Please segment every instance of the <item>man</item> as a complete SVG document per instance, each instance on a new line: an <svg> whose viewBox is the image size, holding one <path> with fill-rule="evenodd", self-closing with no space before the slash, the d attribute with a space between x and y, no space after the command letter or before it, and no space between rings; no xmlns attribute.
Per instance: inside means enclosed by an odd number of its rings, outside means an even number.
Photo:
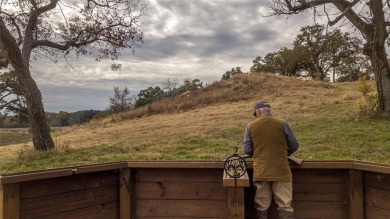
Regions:
<svg viewBox="0 0 390 219"><path fill-rule="evenodd" d="M278 219L294 219L292 206L291 208L292 196L292 176L287 157L297 150L299 145L291 129L286 121L273 117L270 104L265 101L258 101L255 106L253 114L258 118L249 123L246 128L243 144L243 151L248 155L253 157L253 177L254 185L256 189L255 200L256 215L257 219L267 219L267 211L271 203L273 195L278 208Z"/></svg>

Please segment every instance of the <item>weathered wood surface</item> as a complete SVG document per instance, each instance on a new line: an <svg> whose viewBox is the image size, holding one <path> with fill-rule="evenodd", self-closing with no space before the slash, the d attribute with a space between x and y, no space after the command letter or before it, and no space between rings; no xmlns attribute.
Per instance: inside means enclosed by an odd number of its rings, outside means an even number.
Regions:
<svg viewBox="0 0 390 219"><path fill-rule="evenodd" d="M128 167L136 169L141 168L160 168L164 169L171 168L175 169L179 168L194 169L223 169L224 161L129 161L127 162L111 163L95 165L81 166L77 167L52 170L37 171L24 173L2 174L0 176L0 184L6 184L52 178L63 176L69 176L77 174L95 172L99 172L105 170L116 170ZM352 169L368 171L380 173L390 174L390 165L375 164L357 161L305 161L302 166L291 165L292 169L334 169L345 170ZM248 169L252 169L252 162L248 160L247 165Z"/></svg>
<svg viewBox="0 0 390 219"><path fill-rule="evenodd" d="M119 206L120 204L119 211L120 219L130 219L134 207L133 206L133 198L134 188L132 180L131 171L129 168L125 168L120 170L119 179L119 191L120 195L119 200Z"/></svg>
<svg viewBox="0 0 390 219"><path fill-rule="evenodd" d="M389 219L390 217L390 211L378 208L367 206L365 208L365 218L368 219Z"/></svg>
<svg viewBox="0 0 390 219"><path fill-rule="evenodd" d="M42 217L39 217L39 219L93 219L119 219L118 204L117 202L112 202L114 203L107 203L85 208L67 212L57 213L59 214L50 215Z"/></svg>
<svg viewBox="0 0 390 219"><path fill-rule="evenodd" d="M345 187L347 199L347 207L348 219L364 219L364 215L363 198L364 200L363 191L363 183L362 172L363 171L359 170L350 169L346 175L346 185Z"/></svg>
<svg viewBox="0 0 390 219"><path fill-rule="evenodd" d="M248 187L250 186L250 182L248 174L248 172L245 172L242 176L238 178L230 177L224 169L223 172L223 185L224 187L228 187L228 219L240 219L245 218L245 206L244 187Z"/></svg>
<svg viewBox="0 0 390 219"><path fill-rule="evenodd" d="M73 170L70 168L66 168L68 169L49 170L43 171L38 171L22 173L0 175L0 184L8 184L22 182L28 182L43 179L53 178L58 177L65 176L69 176L73 174Z"/></svg>
<svg viewBox="0 0 390 219"><path fill-rule="evenodd" d="M345 177L348 171L344 169L340 170L328 169L293 169L293 201L292 205L295 211L295 217L301 219L311 219L315 218L322 219L347 219L347 202ZM254 214L253 201L255 190L251 183L251 188L246 189L246 195L245 199L246 205L246 219L255 218ZM276 219L277 217L276 205L273 201L270 208L269 215L269 219ZM252 173L251 168L248 172L251 178Z"/></svg>
<svg viewBox="0 0 390 219"><path fill-rule="evenodd" d="M42 180L31 181L29 182L21 183L21 199L33 198L52 195L82 190L104 186L113 185L117 184L118 180L117 172L113 171L105 171L107 172L91 173L78 175L74 175L65 177L60 177Z"/></svg>
<svg viewBox="0 0 390 219"><path fill-rule="evenodd" d="M20 212L20 187L19 183L14 183L16 184L11 184L1 185L0 183L0 219L17 218L19 218Z"/></svg>
<svg viewBox="0 0 390 219"><path fill-rule="evenodd" d="M324 170L306 169L308 170L293 170L293 205L295 212L297 218L307 219L314 218L329 218L336 219L338 218L343 219L347 218L346 199L345 175L348 171L344 170L334 170L330 169Z"/></svg>
<svg viewBox="0 0 390 219"><path fill-rule="evenodd" d="M226 187L249 187L250 185L250 180L247 172L239 178L234 178L229 176L226 172L227 171L223 171L223 186Z"/></svg>
<svg viewBox="0 0 390 219"><path fill-rule="evenodd" d="M136 218L141 217L148 217L146 216L154 217L158 216L161 217L165 217L169 218L174 217L194 217L203 218L218 217L227 218L227 200L183 200L183 199L179 201L175 200L137 200L135 206L136 204Z"/></svg>
<svg viewBox="0 0 390 219"><path fill-rule="evenodd" d="M347 211L345 203L341 202L332 202L313 201L309 202L293 202L293 206L295 210L295 217L301 219L336 219L346 219Z"/></svg>
<svg viewBox="0 0 390 219"><path fill-rule="evenodd" d="M163 169L155 168L139 168L135 173L135 177L137 182L154 182L159 181L174 182L194 182L194 178L198 182L222 183L221 173L223 169L206 169L198 168L200 169L172 168Z"/></svg>
<svg viewBox="0 0 390 219"><path fill-rule="evenodd" d="M364 198L365 218L371 219L386 219L390 218L390 175L386 174L370 172L366 172L363 177L365 186L364 193Z"/></svg>
<svg viewBox="0 0 390 219"><path fill-rule="evenodd" d="M89 214L93 215L90 212L95 210L95 218L100 215L115 215L110 218L118 218L118 208L114 209L113 206L118 206L119 201L118 182L118 173L110 170L109 172L93 173L48 179L21 183L20 188L21 192L20 207L20 218L36 218L40 217L51 218L64 217L72 218L72 215Z"/></svg>
<svg viewBox="0 0 390 219"><path fill-rule="evenodd" d="M213 183L191 182L184 183L178 182L146 182L142 183L137 183L135 186L135 192L136 190L135 199L171 199L175 200L188 199L206 199L223 200L227 200L227 188L222 187L219 183Z"/></svg>
<svg viewBox="0 0 390 219"><path fill-rule="evenodd" d="M135 176L135 218L141 218L148 217L152 218L159 217L173 218L178 217L189 218L193 217L202 218L226 218L228 207L227 198L228 194L227 189L222 186L221 169L150 169L137 169Z"/></svg>
<svg viewBox="0 0 390 219"><path fill-rule="evenodd" d="M228 219L241 219L245 217L245 206L244 189L241 187L232 187L228 188Z"/></svg>
<svg viewBox="0 0 390 219"><path fill-rule="evenodd" d="M219 219L228 218L230 212L235 212L234 208L229 208L229 198L238 193L223 186L222 174L223 170L223 161L209 162L205 161L191 162L126 162L79 167L28 173L0 175L0 219L35 218L100 218L115 219L119 218L144 219L155 219L170 218L174 219L209 218ZM296 218L302 219L321 218L343 219L350 218L381 219L390 218L390 166L349 161L325 162L315 162L307 161L300 167L292 166L293 178L293 204ZM253 205L254 187L244 188L245 214L247 219L254 218L253 211ZM273 202L270 211L270 219L276 218L276 206ZM251 162L248 162L248 172L251 177ZM237 215L243 214L240 210Z"/></svg>

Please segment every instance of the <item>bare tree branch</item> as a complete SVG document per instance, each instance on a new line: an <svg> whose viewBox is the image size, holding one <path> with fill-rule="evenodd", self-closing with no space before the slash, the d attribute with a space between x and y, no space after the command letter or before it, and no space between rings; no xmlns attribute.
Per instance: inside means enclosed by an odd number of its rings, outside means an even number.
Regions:
<svg viewBox="0 0 390 219"><path fill-rule="evenodd" d="M11 23L15 28L17 32L18 37L17 41L18 45L21 45L22 43L23 38L20 27L19 26L16 21L17 17L13 17L13 16L2 11L1 14L2 14L6 15L11 22Z"/></svg>
<svg viewBox="0 0 390 219"><path fill-rule="evenodd" d="M16 70L20 67L25 67L24 65L27 63L23 62L17 62L14 60L23 60L18 46L15 40L12 36L11 34L6 27L6 26L1 16L0 18L0 50L5 51L7 59L10 61Z"/></svg>
<svg viewBox="0 0 390 219"><path fill-rule="evenodd" d="M299 1L299 4L293 5L291 4L291 0L284 0L288 9L293 12L296 12L303 11L310 8L318 6L329 3L332 3L332 0L315 0L308 2L304 0Z"/></svg>
<svg viewBox="0 0 390 219"><path fill-rule="evenodd" d="M40 15L50 10L55 8L59 0L51 0L50 3L34 10L32 10L31 15L28 21L25 32L24 43L23 45L22 52L24 60L29 60L30 58L32 48L31 45L32 38L34 30L36 27L37 22Z"/></svg>
<svg viewBox="0 0 390 219"><path fill-rule="evenodd" d="M337 7L339 11L344 12L345 12L344 16L358 29L363 33L369 32L369 25L364 21L363 21L361 17L352 10L348 9L351 4L350 2L343 0L333 0L332 3Z"/></svg>
<svg viewBox="0 0 390 219"><path fill-rule="evenodd" d="M34 9L37 9L37 2L36 4L35 0L30 0L31 5L32 4Z"/></svg>
<svg viewBox="0 0 390 219"><path fill-rule="evenodd" d="M44 46L60 50L65 51L72 47L78 48L82 46L87 45L94 42L98 40L99 39L94 38L94 39L87 41L85 41L78 43L74 41L69 41L64 44L61 44L53 42L49 40L34 40L32 43L32 48L41 47L39 46Z"/></svg>
<svg viewBox="0 0 390 219"><path fill-rule="evenodd" d="M344 17L346 13L350 10L351 10L351 9L356 3L360 1L361 0L354 0L339 16L332 21L329 21L329 25L332 26L335 24Z"/></svg>

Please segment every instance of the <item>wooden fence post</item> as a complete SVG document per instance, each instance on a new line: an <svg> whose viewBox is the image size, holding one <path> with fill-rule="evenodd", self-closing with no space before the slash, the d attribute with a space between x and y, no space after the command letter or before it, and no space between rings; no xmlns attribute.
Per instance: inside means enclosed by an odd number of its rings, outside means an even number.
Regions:
<svg viewBox="0 0 390 219"><path fill-rule="evenodd" d="M347 198L348 212L348 219L364 219L363 195L363 183L362 172L363 171L359 170L350 169L348 172L346 179Z"/></svg>
<svg viewBox="0 0 390 219"><path fill-rule="evenodd" d="M20 199L19 190L20 190L19 183L15 183L13 184L0 184L0 219L18 219L20 218L19 207L20 203Z"/></svg>
<svg viewBox="0 0 390 219"><path fill-rule="evenodd" d="M227 175L225 171L224 170L223 179L223 185L224 187L228 187L228 218L231 219L244 219L245 217L245 204L244 191L244 187L249 187L250 185L248 174L246 173L242 176L239 178L233 178Z"/></svg>
<svg viewBox="0 0 390 219"><path fill-rule="evenodd" d="M132 215L132 196L133 196L132 192L131 177L131 173L130 168L125 168L127 169L121 169L119 175L119 184L120 182L119 189L120 194L119 203L120 219L131 219Z"/></svg>

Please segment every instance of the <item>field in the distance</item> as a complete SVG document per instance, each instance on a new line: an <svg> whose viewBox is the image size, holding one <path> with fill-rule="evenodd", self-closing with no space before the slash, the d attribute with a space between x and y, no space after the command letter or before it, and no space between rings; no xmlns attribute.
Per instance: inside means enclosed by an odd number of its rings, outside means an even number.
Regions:
<svg viewBox="0 0 390 219"><path fill-rule="evenodd" d="M31 133L28 132L28 128L0 128L0 147L12 144L17 144L23 142L28 142L31 138L32 137Z"/></svg>
<svg viewBox="0 0 390 219"><path fill-rule="evenodd" d="M357 160L390 164L390 123L388 118L384 117L376 119L363 119L357 116L358 111L356 103L362 96L356 89L356 83L330 83L300 80L295 78L277 77L266 75L245 74L231 79L213 84L203 91L191 93L186 96L157 103L148 108L116 115L110 118L96 121L61 132L56 131L52 134L58 149L47 152L34 152L31 143L19 143L0 147L0 163L1 173L23 171L129 160L221 160L231 155L235 146L240 148L246 124L253 119L252 110L254 102L258 99L265 99L271 103L274 115L288 120L301 145L295 156L308 160ZM147 115L140 116L142 110L149 110Z"/></svg>

